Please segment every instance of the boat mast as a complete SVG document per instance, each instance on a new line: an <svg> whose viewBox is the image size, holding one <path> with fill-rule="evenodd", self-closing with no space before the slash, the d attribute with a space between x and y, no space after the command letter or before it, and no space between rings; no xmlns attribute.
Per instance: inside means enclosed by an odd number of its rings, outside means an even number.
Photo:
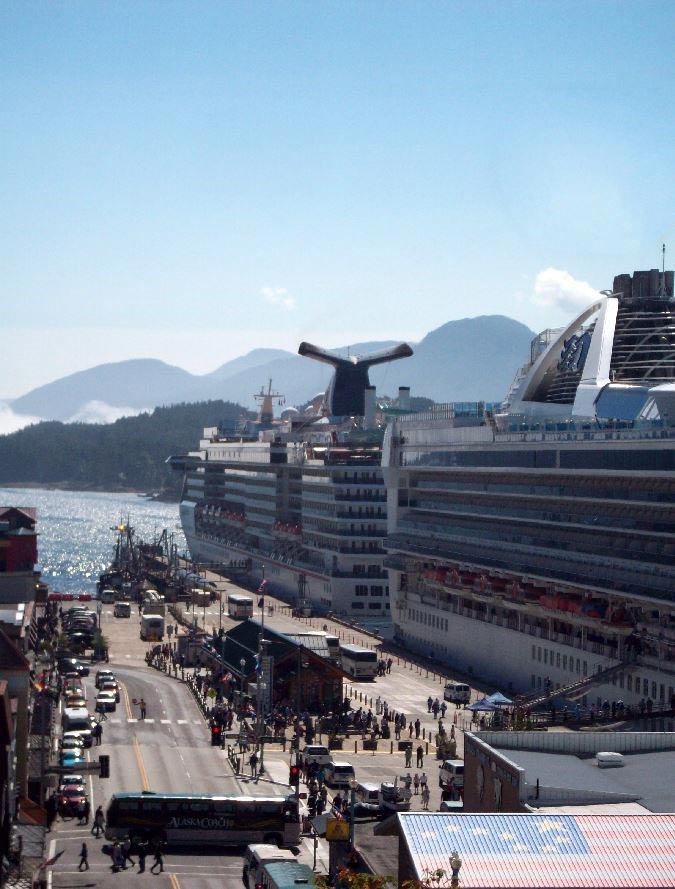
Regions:
<svg viewBox="0 0 675 889"><path fill-rule="evenodd" d="M253 395L254 399L261 402L261 407L259 417L259 423L268 424L272 423L274 417L273 406L273 399L279 399L279 405L285 404L285 396L281 393L272 391L272 379L270 378L268 382L268 388L266 392L262 386L259 393Z"/></svg>

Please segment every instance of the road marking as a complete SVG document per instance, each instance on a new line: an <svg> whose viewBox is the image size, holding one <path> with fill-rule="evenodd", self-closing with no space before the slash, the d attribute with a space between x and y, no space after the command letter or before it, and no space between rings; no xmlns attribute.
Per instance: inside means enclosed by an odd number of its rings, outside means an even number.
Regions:
<svg viewBox="0 0 675 889"><path fill-rule="evenodd" d="M161 719L160 722L162 724L171 724L172 721L168 719Z"/></svg>
<svg viewBox="0 0 675 889"><path fill-rule="evenodd" d="M170 873L172 874L169 874L170 881L172 885L172 889L180 889L180 884L178 880L178 879L174 873Z"/></svg>
<svg viewBox="0 0 675 889"><path fill-rule="evenodd" d="M127 719L127 723L137 723L139 720L137 718L131 717Z"/></svg>
<svg viewBox="0 0 675 889"><path fill-rule="evenodd" d="M202 720L193 720L192 723L194 725L202 725L204 724Z"/></svg>
<svg viewBox="0 0 675 889"><path fill-rule="evenodd" d="M122 720L119 718L111 718L109 721L114 724L121 724Z"/></svg>
<svg viewBox="0 0 675 889"><path fill-rule="evenodd" d="M128 719L132 717L131 707L127 688L125 683L119 682L123 692L125 707Z"/></svg>
<svg viewBox="0 0 675 889"><path fill-rule="evenodd" d="M148 779L141 752L138 739L135 735L133 739L134 750L140 774L141 775L142 789L146 791L150 791L150 785Z"/></svg>
<svg viewBox="0 0 675 889"><path fill-rule="evenodd" d="M144 722L146 724L152 724L156 721L155 720L154 718L145 718L145 719L141 721Z"/></svg>
<svg viewBox="0 0 675 889"><path fill-rule="evenodd" d="M183 719L179 719L175 722L177 722L177 724L182 725L188 724L188 720Z"/></svg>

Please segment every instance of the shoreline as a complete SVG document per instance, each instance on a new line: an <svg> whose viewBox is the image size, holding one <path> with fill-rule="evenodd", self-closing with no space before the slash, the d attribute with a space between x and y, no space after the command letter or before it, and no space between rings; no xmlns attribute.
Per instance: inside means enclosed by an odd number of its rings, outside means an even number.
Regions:
<svg viewBox="0 0 675 889"><path fill-rule="evenodd" d="M48 491L59 491L77 493L95 493L128 494L134 495L153 501L171 503L180 503L180 495L167 492L151 492L124 486L115 487L98 485L76 486L68 482L55 482L47 483L20 481L0 483L0 488L25 489L32 489Z"/></svg>

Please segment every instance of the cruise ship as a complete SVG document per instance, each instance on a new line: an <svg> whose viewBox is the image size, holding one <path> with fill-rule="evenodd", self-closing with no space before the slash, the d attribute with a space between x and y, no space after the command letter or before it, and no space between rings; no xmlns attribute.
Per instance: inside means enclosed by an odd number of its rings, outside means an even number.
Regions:
<svg viewBox="0 0 675 889"><path fill-rule="evenodd" d="M402 645L535 700L555 690L590 705L607 700L671 710L675 685L675 307L672 271L653 270L615 277L612 291L605 291L564 330L547 331L534 339L528 361L519 371L503 404L440 405L434 411L397 417L387 426L383 446L383 466L388 495L387 558L394 636Z"/></svg>
<svg viewBox="0 0 675 889"><path fill-rule="evenodd" d="M198 448L188 455L170 457L171 466L185 474L179 516L192 558L200 564L243 569L252 584L266 579L269 589L305 611L332 612L378 626L390 626L387 570L383 567L386 531L386 496L381 465L383 421L368 375L369 366L410 356L413 351L405 344L363 357L345 357L303 342L299 354L333 365L335 371L326 393L314 400L305 410L286 409L277 420L273 415L274 402L284 400L270 385L256 396L261 405L258 420L233 433L215 427L205 429ZM393 410L407 411L410 391L402 387Z"/></svg>

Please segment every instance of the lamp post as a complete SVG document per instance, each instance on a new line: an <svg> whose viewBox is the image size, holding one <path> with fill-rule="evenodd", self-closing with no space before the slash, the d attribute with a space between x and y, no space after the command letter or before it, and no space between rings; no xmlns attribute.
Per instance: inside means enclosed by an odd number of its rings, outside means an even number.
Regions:
<svg viewBox="0 0 675 889"><path fill-rule="evenodd" d="M244 672L246 664L246 660L242 657L239 662L241 670L240 696L240 715L243 706L244 686L244 680L245 676ZM240 723L241 721L241 715L240 717Z"/></svg>
<svg viewBox="0 0 675 889"><path fill-rule="evenodd" d="M358 786L356 778L352 777L349 782L350 794L350 811L349 834L349 851L354 852L355 814L356 791Z"/></svg>
<svg viewBox="0 0 675 889"><path fill-rule="evenodd" d="M459 886L459 873L462 865L462 861L457 851L458 850L453 850L449 862L452 870L451 883L452 889L457 889Z"/></svg>

